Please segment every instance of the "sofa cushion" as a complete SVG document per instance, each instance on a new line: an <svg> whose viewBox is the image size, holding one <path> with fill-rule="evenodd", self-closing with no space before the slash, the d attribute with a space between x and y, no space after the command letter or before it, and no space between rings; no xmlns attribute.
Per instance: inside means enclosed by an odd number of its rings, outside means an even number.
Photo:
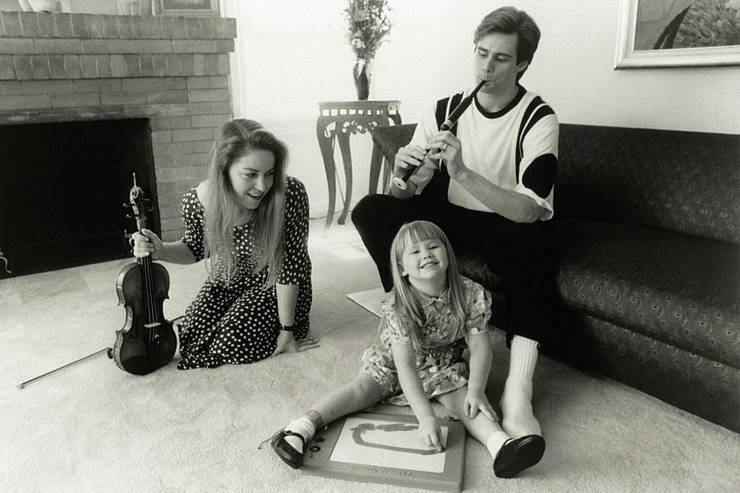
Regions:
<svg viewBox="0 0 740 493"><path fill-rule="evenodd" d="M740 369L740 248L730 244L685 235L662 229L623 224L592 221L572 221L560 219L556 224L559 254L557 280L559 292L565 305L685 350Z"/></svg>
<svg viewBox="0 0 740 493"><path fill-rule="evenodd" d="M460 272L464 275L485 287L492 294L492 313L490 322L497 327L504 329L509 327L506 296L506 284L504 279L492 271L481 257L471 251L463 249L456 249L455 253L459 266Z"/></svg>
<svg viewBox="0 0 740 493"><path fill-rule="evenodd" d="M618 221L663 228L710 239L715 239L740 245L740 136L692 132L561 124L559 142L559 166L555 197L555 212L560 217Z"/></svg>

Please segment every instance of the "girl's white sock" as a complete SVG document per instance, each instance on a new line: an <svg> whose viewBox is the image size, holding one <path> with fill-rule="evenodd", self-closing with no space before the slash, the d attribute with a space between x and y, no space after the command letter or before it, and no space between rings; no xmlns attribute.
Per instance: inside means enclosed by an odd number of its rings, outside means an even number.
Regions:
<svg viewBox="0 0 740 493"><path fill-rule="evenodd" d="M539 343L534 340L519 336L514 336L511 343L510 355L509 376L519 380L531 382L537 363Z"/></svg>
<svg viewBox="0 0 740 493"><path fill-rule="evenodd" d="M307 444L313 437L315 433L315 426L307 416L303 416L290 422L284 429L290 431L300 434L304 439ZM303 444L298 437L292 436L286 436L285 438L286 442L299 452L303 453Z"/></svg>
<svg viewBox="0 0 740 493"><path fill-rule="evenodd" d="M486 441L485 445L494 460L498 453L506 441L511 438L506 432L502 431L497 431L492 433Z"/></svg>

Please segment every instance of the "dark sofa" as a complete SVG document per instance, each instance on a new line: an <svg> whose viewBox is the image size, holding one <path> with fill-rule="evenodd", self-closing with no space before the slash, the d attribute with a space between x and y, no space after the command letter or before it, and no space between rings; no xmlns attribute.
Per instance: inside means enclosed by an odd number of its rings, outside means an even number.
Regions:
<svg viewBox="0 0 740 493"><path fill-rule="evenodd" d="M561 124L554 225L558 311L553 324L555 336L544 352L614 378L715 423L740 432L740 136L689 132ZM505 327L505 284L468 252L458 252L463 272L490 289L499 308L495 324ZM408 141L408 129L388 130L372 136L391 163L397 149Z"/></svg>

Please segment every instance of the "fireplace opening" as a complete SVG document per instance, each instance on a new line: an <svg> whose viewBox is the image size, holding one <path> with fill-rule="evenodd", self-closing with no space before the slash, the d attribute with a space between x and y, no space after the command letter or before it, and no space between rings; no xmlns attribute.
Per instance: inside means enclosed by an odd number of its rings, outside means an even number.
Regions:
<svg viewBox="0 0 740 493"><path fill-rule="evenodd" d="M128 257L131 251L124 234L135 230L135 221L127 218L123 203L127 202L135 173L138 184L149 197L151 209L147 215L147 223L150 229L160 234L160 224L149 119L136 119L8 125L0 126L0 250L14 276L34 273ZM8 277L0 261L0 277Z"/></svg>

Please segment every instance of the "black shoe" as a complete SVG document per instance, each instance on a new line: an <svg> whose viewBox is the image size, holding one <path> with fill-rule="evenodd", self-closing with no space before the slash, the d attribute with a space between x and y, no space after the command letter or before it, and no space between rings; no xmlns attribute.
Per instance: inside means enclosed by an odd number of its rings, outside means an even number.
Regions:
<svg viewBox="0 0 740 493"><path fill-rule="evenodd" d="M273 450L280 459L292 468L297 469L303 465L303 461L305 449L305 440L303 436L292 431L286 430L280 430L271 438L270 443ZM285 440L285 436L294 436L300 439L302 443L302 453L297 450Z"/></svg>
<svg viewBox="0 0 740 493"><path fill-rule="evenodd" d="M502 478L511 478L517 475L524 470L538 463L541 459L544 453L545 447L545 441L540 435L528 435L521 437L507 440L498 453L494 461L493 468L496 476Z"/></svg>

